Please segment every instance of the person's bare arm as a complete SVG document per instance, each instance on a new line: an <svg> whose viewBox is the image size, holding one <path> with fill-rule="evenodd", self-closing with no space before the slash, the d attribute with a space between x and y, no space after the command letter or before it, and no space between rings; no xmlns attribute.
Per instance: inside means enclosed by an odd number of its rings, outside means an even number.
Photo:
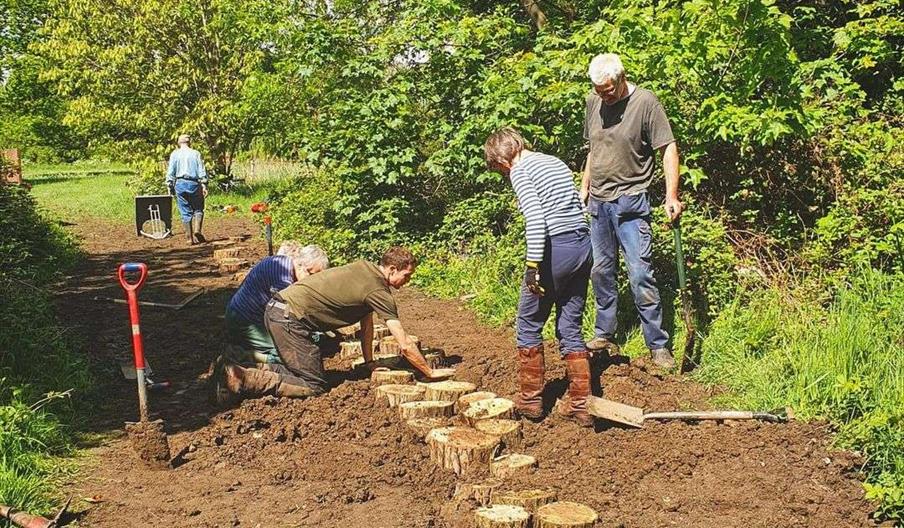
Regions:
<svg viewBox="0 0 904 528"><path fill-rule="evenodd" d="M670 222L679 218L684 210L684 206L679 199L679 190L680 162L677 143L673 141L660 149L663 160L663 169L665 177L666 190L665 205L666 215Z"/></svg>
<svg viewBox="0 0 904 528"><path fill-rule="evenodd" d="M402 354L415 368L429 378L433 378L433 372L418 348L407 335L399 320L387 320L386 325L390 332L400 345Z"/></svg>
<svg viewBox="0 0 904 528"><path fill-rule="evenodd" d="M373 337L374 333L373 314L369 312L361 321L361 345L363 358L366 363L373 361Z"/></svg>
<svg viewBox="0 0 904 528"><path fill-rule="evenodd" d="M584 165L584 170L582 176L579 194L581 203L585 206L588 204L590 189L590 162L589 164L590 157L590 153L588 150L588 155Z"/></svg>

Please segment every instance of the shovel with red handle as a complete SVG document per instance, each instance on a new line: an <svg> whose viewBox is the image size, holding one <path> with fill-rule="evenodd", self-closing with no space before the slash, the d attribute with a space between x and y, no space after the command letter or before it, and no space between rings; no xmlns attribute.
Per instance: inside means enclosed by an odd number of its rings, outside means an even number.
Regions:
<svg viewBox="0 0 904 528"><path fill-rule="evenodd" d="M138 391L140 423L126 423L126 429L133 447L141 459L154 467L168 467L170 463L169 447L162 420L148 421L147 390L145 371L146 366L139 321L140 317L138 299L138 293L145 282L148 274L147 264L141 263L124 263L118 267L118 279L127 296L129 311ZM129 282L126 273L138 273L137 282Z"/></svg>

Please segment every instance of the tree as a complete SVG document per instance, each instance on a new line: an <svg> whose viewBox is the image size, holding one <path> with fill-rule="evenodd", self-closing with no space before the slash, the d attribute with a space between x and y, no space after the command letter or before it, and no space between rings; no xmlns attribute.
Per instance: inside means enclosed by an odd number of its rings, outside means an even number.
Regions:
<svg viewBox="0 0 904 528"><path fill-rule="evenodd" d="M161 157L179 133L192 133L212 160L215 174L229 174L233 154L248 147L257 132L262 109L253 102L254 94L270 81L267 69L279 52L276 46L281 27L293 21L287 2L223 0L55 0L53 13L46 26L47 39L35 48L50 63L43 77L56 83L60 94L70 101L64 122L81 130L88 131L100 141L112 141L125 148L125 154Z"/></svg>

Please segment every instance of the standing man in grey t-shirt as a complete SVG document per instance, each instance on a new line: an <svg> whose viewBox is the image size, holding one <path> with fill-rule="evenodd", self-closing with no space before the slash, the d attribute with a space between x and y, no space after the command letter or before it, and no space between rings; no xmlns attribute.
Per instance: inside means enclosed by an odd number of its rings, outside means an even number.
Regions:
<svg viewBox="0 0 904 528"><path fill-rule="evenodd" d="M662 154L666 186L665 210L669 220L675 220L682 214L683 206L678 197L679 171L679 154L671 128L661 104L652 92L627 82L624 68L617 54L602 54L593 58L588 70L594 88L586 100L584 138L590 142L590 151L582 181L580 196L591 213L591 233L594 261L591 278L596 299L595 337L586 345L592 350L605 350L617 354L618 348L613 341L616 330L618 252L620 248L625 259L634 300L640 316L645 341L656 364L664 368L675 368L675 361L667 345L669 337L662 326L662 308L660 296L652 270L652 236L650 224L651 210L647 190L653 177L656 150Z"/></svg>

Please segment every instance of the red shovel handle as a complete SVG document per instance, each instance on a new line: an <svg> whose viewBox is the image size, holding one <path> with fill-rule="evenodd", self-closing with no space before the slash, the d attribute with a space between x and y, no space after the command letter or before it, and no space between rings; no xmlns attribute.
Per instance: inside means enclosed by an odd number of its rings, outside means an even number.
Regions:
<svg viewBox="0 0 904 528"><path fill-rule="evenodd" d="M137 292L145 282L148 274L147 265L143 263L124 263L119 266L118 271L118 278L120 283L124 290ZM136 272L140 273L138 280L134 283L130 283L126 278L125 274L130 272Z"/></svg>

